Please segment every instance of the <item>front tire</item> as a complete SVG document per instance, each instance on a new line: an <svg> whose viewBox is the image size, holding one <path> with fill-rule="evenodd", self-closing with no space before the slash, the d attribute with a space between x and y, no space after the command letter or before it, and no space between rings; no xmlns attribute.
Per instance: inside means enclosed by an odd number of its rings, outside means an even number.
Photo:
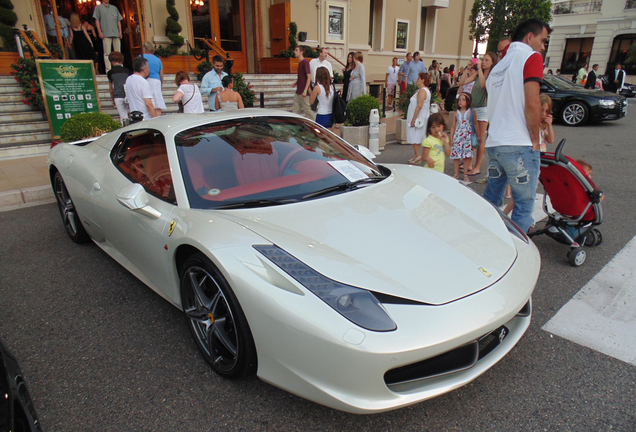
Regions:
<svg viewBox="0 0 636 432"><path fill-rule="evenodd" d="M571 102L566 104L562 111L561 116L564 123L568 126L579 126L584 124L587 122L589 115L589 109L584 103L580 102Z"/></svg>
<svg viewBox="0 0 636 432"><path fill-rule="evenodd" d="M90 238L84 228L78 215L74 204L70 196L63 180L59 172L56 172L53 179L53 186L56 199L58 206L64 225L69 236L75 243L86 243Z"/></svg>
<svg viewBox="0 0 636 432"><path fill-rule="evenodd" d="M237 299L224 277L205 255L198 253L187 259L181 270L181 295L182 305L189 328L202 355L216 373L226 378L234 379L252 375L256 372L257 363L256 350L248 323Z"/></svg>

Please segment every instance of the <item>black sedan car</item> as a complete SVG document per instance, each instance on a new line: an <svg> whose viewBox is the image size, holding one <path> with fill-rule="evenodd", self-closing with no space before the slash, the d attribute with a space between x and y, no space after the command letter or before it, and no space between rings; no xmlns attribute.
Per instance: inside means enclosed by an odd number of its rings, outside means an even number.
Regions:
<svg viewBox="0 0 636 432"><path fill-rule="evenodd" d="M0 339L0 431L23 432L41 432L42 430L20 367L14 355Z"/></svg>
<svg viewBox="0 0 636 432"><path fill-rule="evenodd" d="M616 120L626 116L627 102L624 96L596 90L585 89L580 86L554 76L545 75L541 87L541 93L549 95L553 102L553 116L569 126L579 126L589 122L595 122L605 120Z"/></svg>

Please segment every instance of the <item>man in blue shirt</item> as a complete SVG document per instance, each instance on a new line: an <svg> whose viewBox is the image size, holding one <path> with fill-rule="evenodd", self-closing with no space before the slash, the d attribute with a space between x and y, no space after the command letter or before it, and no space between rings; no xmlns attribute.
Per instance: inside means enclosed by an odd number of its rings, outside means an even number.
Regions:
<svg viewBox="0 0 636 432"><path fill-rule="evenodd" d="M413 61L410 66L408 70L408 75L407 73L408 80L407 84L413 84L417 79L420 72L425 72L426 74L427 70L423 62L420 58L420 53L416 51L413 55Z"/></svg>
<svg viewBox="0 0 636 432"><path fill-rule="evenodd" d="M223 90L222 81L223 77L227 76L227 73L223 71L223 57L217 55L212 58L213 70L210 71L203 77L200 90L202 94L209 94L208 102L210 111L216 111L215 104L215 100L217 96L217 93Z"/></svg>
<svg viewBox="0 0 636 432"><path fill-rule="evenodd" d="M402 63L399 70L398 77L398 81L400 85L400 91L401 93L405 92L406 88L408 71L413 59L412 55L410 52L406 54L406 61Z"/></svg>

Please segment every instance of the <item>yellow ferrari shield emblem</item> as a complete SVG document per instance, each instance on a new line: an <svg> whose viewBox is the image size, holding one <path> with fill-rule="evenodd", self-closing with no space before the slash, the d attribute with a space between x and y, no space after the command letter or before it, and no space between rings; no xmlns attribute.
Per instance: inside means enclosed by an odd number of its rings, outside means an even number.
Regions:
<svg viewBox="0 0 636 432"><path fill-rule="evenodd" d="M479 267L478 269L487 277L491 277L491 273L483 267Z"/></svg>
<svg viewBox="0 0 636 432"><path fill-rule="evenodd" d="M174 219L170 222L168 230L168 235L171 236L173 232L177 225L177 221L178 220Z"/></svg>

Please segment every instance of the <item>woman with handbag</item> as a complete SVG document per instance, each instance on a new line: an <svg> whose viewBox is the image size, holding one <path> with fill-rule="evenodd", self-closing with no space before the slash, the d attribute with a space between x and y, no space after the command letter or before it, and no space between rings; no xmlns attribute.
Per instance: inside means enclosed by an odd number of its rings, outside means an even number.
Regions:
<svg viewBox="0 0 636 432"><path fill-rule="evenodd" d="M178 88L177 92L173 95L173 101L179 103L179 112L188 113L203 113L204 111L202 99L200 91L197 85L190 83L188 72L180 71L176 74L175 83Z"/></svg>
<svg viewBox="0 0 636 432"><path fill-rule="evenodd" d="M479 146L474 125L475 113L471 107L471 96L467 93L461 93L458 98L458 108L455 114L452 118L450 133L450 140L452 144L450 157L453 161L454 165L454 178L459 178L459 163L461 158L464 169L463 179L466 183L470 181L467 174L468 169L471 165L474 154L473 149Z"/></svg>
<svg viewBox="0 0 636 432"><path fill-rule="evenodd" d="M313 104L316 99L319 103L317 110L316 122L324 127L329 128L333 126L332 114L333 104L333 100L335 92L335 88L331 84L331 80L328 69L324 67L319 67L316 71L316 84L310 94L310 104Z"/></svg>
<svg viewBox="0 0 636 432"><path fill-rule="evenodd" d="M410 164L416 164L421 162L421 158L420 149L423 141L427 135L426 126L430 112L431 94L428 88L430 81L430 76L428 73L420 72L415 83L419 90L411 97L408 107L407 116L407 128L406 132L407 140L407 144L412 144L414 151L414 156L409 161Z"/></svg>

